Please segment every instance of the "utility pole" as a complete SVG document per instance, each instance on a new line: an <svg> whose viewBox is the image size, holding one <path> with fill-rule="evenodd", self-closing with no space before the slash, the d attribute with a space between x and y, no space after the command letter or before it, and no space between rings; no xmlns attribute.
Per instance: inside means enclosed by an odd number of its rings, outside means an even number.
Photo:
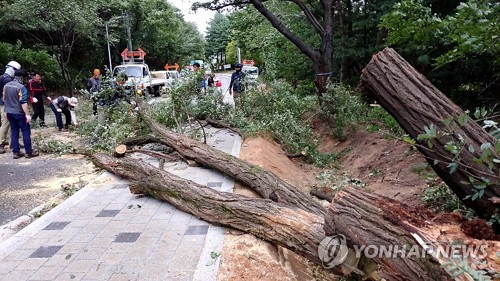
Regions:
<svg viewBox="0 0 500 281"><path fill-rule="evenodd" d="M130 21L128 13L127 11L127 14L123 16L126 17L127 34L128 38L128 48L131 53L133 51L132 44L131 32ZM130 62L134 63L134 56L131 56L130 58Z"/></svg>
<svg viewBox="0 0 500 281"><path fill-rule="evenodd" d="M106 21L105 24L106 33L107 45L108 52L109 64L109 71L111 71L113 70L112 67L111 53L110 48L109 40L108 25L108 21Z"/></svg>

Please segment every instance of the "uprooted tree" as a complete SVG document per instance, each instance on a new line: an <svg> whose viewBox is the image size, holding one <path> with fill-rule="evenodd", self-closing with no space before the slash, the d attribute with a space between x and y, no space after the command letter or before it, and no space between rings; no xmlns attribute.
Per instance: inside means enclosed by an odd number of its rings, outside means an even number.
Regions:
<svg viewBox="0 0 500 281"><path fill-rule="evenodd" d="M363 245L421 245L415 239L423 228L430 227L427 217L416 210L388 198L349 188L341 189L327 209L312 198L270 172L171 131L144 115L143 117L155 135L127 141L128 146L149 142L163 143L174 149L183 158L217 170L243 183L263 197L262 199L249 198L241 195L219 192L176 176L162 169L130 157L115 158L100 153L92 155L95 164L111 172L129 179L131 193L149 195L168 202L178 208L211 223L230 227L253 234L263 239L287 248L317 264L331 264L317 252L326 236L343 235L346 239L346 250L342 252L341 247L326 250L328 259L338 254L340 264L329 269L337 274L373 280L446 280L450 278L437 261L430 257L390 257L378 256L371 259L356 254L352 247ZM398 111L404 109L414 115L404 117L409 126L415 125L417 129L407 128L416 135L423 115L431 119L429 110L412 109L413 105L420 109L419 103L407 103L408 97L401 92L414 91L418 101L428 99L432 101L437 92L424 78L420 76L394 52L385 50L372 60L365 72L382 72L371 78L362 77L365 87L377 92L381 96L388 95L387 100L380 98L382 105L388 108L395 103L399 104ZM476 125L463 132L476 145L488 139ZM416 82L416 89L422 89L423 85L435 91L418 92L410 84ZM484 196L495 197L498 191L495 186ZM413 76L403 86L398 83L404 79L403 75ZM451 115L456 110L451 103L445 108L452 108ZM378 60L384 60L384 65L378 68ZM397 71L403 64L405 72ZM439 105L444 101L438 94ZM448 174L444 167L441 174ZM419 148L424 152L429 153L427 149ZM404 101L394 101L403 97ZM430 158L433 154L423 154ZM393 91L400 94L390 95ZM135 149L130 151L142 152Z"/></svg>
<svg viewBox="0 0 500 281"><path fill-rule="evenodd" d="M362 72L361 81L361 86L369 92L395 119L399 124L412 138L417 140L417 148L423 155L436 173L462 201L467 207L471 208L482 217L489 218L498 211L498 205L494 203L496 198L500 198L500 168L499 159L500 143L480 126L475 122L470 120L463 110L451 101L391 48L387 48L374 56Z"/></svg>
<svg viewBox="0 0 500 281"><path fill-rule="evenodd" d="M99 166L118 175L128 178L131 182L130 188L133 193L146 194L167 202L208 222L241 230L289 249L317 264L325 262L318 256L318 249L322 240L328 235L341 234L349 238L346 242L348 246L367 244L379 245L383 244L400 245L416 244L410 233L418 233L417 228L413 225L425 225L424 219L414 217L412 223L408 223L412 210L392 200L356 190L347 189L342 191L335 202L327 209L306 194L282 180L273 173L181 135L177 135L150 119L145 119L156 136L125 141L129 146L149 142L156 142L166 144L173 148L185 159L193 160L205 166L213 168L245 184L265 199L256 199L238 195L219 192L176 176L156 167L129 157L115 158L102 154L93 155L94 162ZM334 273L349 276L356 275L375 280L382 278L390 280L407 280L423 278L427 280L443 280L447 275L435 261L429 258L379 258L372 260L357 256L351 247L341 259L342 264L331 269ZM356 234L355 230L362 225L367 230ZM360 224L352 224L355 220ZM353 205L358 207L352 210Z"/></svg>

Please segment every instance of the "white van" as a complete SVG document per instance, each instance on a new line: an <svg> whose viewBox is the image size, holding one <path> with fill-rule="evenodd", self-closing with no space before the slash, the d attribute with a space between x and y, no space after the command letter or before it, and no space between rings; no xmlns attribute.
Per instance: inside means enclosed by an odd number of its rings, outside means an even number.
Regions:
<svg viewBox="0 0 500 281"><path fill-rule="evenodd" d="M247 79L253 81L257 80L259 74L259 70L258 67L253 66L249 66L245 65L242 68L242 72L244 72L246 76Z"/></svg>

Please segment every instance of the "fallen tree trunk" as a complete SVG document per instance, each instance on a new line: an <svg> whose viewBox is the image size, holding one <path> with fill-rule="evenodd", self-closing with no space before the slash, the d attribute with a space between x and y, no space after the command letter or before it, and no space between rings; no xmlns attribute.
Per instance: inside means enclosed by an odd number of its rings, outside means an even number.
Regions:
<svg viewBox="0 0 500 281"><path fill-rule="evenodd" d="M481 159L481 146L487 143L491 144L491 148L486 149L495 159L500 159L498 152L492 147L497 141L474 121L470 120L464 124L464 112L435 87L398 54L393 49L387 48L374 56L362 72L360 85L370 93L396 120L399 124L413 139L417 139L418 135L425 132L424 127L434 124L437 132L445 132L452 129L451 133L424 141L417 141L417 148L424 156L437 174L463 202L466 206L472 208L477 214L487 218L491 217L496 211L495 203L490 199L500 196L500 164L492 162L489 168L487 164L475 159ZM484 190L484 194L471 200L475 193L479 194L480 190L467 183L472 178L479 184L484 177L491 181ZM452 142L460 148L462 138L466 145L460 149L458 156L452 154L445 148L446 144ZM448 125L443 121L450 116L454 117ZM450 173L450 167L457 165L456 172Z"/></svg>
<svg viewBox="0 0 500 281"><path fill-rule="evenodd" d="M146 194L168 202L179 209L192 214L208 222L219 225L231 227L254 235L260 238L289 249L317 264L321 265L326 261L318 256L318 248L325 237L323 229L324 225L324 218L320 216L283 203L277 203L267 199L250 198L240 195L220 192L181 178L136 159L122 158L118 159L102 154L95 154L92 159L95 164L117 175L122 176L131 180L130 189L132 193ZM351 249L347 262L329 269L335 273L351 277L355 274L362 274L364 279L378 280L382 275L388 280L441 280L446 279L446 273L433 261L427 260L416 263L411 259L405 262L411 266L412 270L411 275L400 271L408 268L390 267L386 265L379 267L371 260L361 256L357 258ZM342 203L331 207L335 209L340 209L361 221L367 220L371 222L378 220L380 225L390 224L393 226L384 228L392 231L386 231L372 232L383 237L395 235L402 235L406 232L399 226L386 220L379 216L367 218L359 217L359 210L365 210L364 205L358 206L352 213L342 207L347 205ZM355 190L345 190L344 194L364 199L358 202L370 205L370 200L380 197L375 196L364 198L365 193ZM392 242L409 243L405 235L402 240L396 236L391 238ZM340 228L335 228L335 234L343 234L342 229L343 225L339 222ZM370 214L375 207L368 206L366 214ZM419 275L420 279L405 278ZM364 236L366 242L370 242L369 236ZM348 205L354 203L349 199ZM330 223L328 229L333 229Z"/></svg>
<svg viewBox="0 0 500 281"><path fill-rule="evenodd" d="M324 216L327 210L310 196L287 183L273 173L255 165L250 164L235 157L193 140L170 131L154 121L146 119L150 127L159 137L162 143L166 144L175 149L178 153L203 165L214 169L231 177L243 183L256 192L262 197L268 199L279 202L283 202L315 214Z"/></svg>
<svg viewBox="0 0 500 281"><path fill-rule="evenodd" d="M419 232L416 226L422 227L427 224L425 214L393 200L365 192L342 189L334 198L328 210L328 214L325 218L325 233L329 236L341 234L345 236L348 246L363 246L364 254L373 259L380 268L378 276L387 280L442 280L451 279L437 263L415 240L410 234Z"/></svg>

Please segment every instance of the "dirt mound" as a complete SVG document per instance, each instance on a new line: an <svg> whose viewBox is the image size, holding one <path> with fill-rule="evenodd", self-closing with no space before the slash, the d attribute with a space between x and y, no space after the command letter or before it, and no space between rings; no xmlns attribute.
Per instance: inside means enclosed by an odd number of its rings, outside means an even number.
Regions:
<svg viewBox="0 0 500 281"><path fill-rule="evenodd" d="M414 171L426 165L425 159L415 150L409 145L403 141L396 139L388 139L384 137L382 133L370 133L360 130L343 142L339 142L327 133L322 133L322 143L318 151L325 153L335 153L343 155L341 172L345 174L350 178L359 180L368 191L394 199L408 204L414 206L422 206L419 196L428 185L423 178Z"/></svg>
<svg viewBox="0 0 500 281"><path fill-rule="evenodd" d="M415 172L425 166L425 161L422 156L403 141L387 139L380 133L357 132L355 136L350 136L347 141L341 142L335 140L326 133L322 134L321 152L343 154L341 168L336 172L363 183L361 188L402 202L414 209L422 210L430 214L418 197L427 186L423 178ZM337 280L337 277L324 271L292 252L256 238L252 235L242 233L228 229L224 242L218 280ZM265 138L260 137L245 140L241 150L240 158L270 170L291 184L300 188L307 193L318 184L317 175L323 171L319 168L289 159L278 144ZM494 253L500 249L500 243L493 241L476 240L464 235L459 226L465 219L451 219L452 214L436 216L433 220L431 214L425 221L434 223L432 228L422 229L422 234L430 241L469 241L464 245L487 245L488 257L482 260L489 268L496 269ZM252 191L236 184L235 193L256 197ZM453 221L458 224L454 225L445 224Z"/></svg>

